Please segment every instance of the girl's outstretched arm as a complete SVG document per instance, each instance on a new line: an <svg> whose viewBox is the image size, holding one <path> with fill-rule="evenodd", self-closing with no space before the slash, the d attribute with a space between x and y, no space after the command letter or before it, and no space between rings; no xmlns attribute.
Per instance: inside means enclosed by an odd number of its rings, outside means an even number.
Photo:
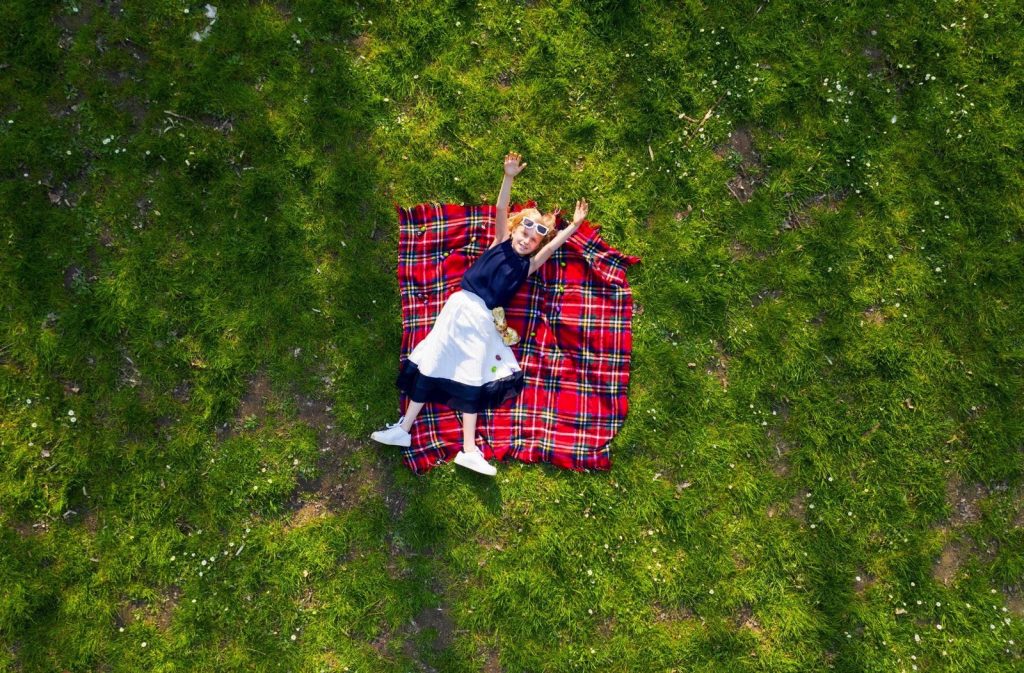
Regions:
<svg viewBox="0 0 1024 673"><path fill-rule="evenodd" d="M551 241L550 241L538 252L531 258L529 273L533 273L548 260L555 251L577 230L584 220L589 210L589 205L585 199L580 199L577 203L572 224L559 231Z"/></svg>
<svg viewBox="0 0 1024 673"><path fill-rule="evenodd" d="M517 153L511 152L506 155L504 162L504 176L496 206L495 234L490 247L500 244L510 236L507 227L508 208L513 178L527 166L526 162L520 164L521 156Z"/></svg>

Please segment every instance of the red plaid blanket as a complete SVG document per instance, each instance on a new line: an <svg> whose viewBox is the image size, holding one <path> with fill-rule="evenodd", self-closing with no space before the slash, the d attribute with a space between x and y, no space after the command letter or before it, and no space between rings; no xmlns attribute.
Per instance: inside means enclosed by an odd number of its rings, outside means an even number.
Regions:
<svg viewBox="0 0 1024 673"><path fill-rule="evenodd" d="M506 310L507 321L523 338L513 349L525 376L525 388L519 396L499 408L480 413L477 430L485 456L503 460L510 457L529 462L544 461L568 469L610 469L610 442L621 426L628 410L627 390L631 351L632 297L625 270L640 259L612 249L589 222L585 223L520 289ZM407 209L396 204L400 224L398 276L403 316L403 330L400 364L427 334L449 295L458 290L463 273L486 249L493 237L496 208L492 205L420 204ZM451 460L463 444L459 415L443 405L427 404L414 424L411 447L402 449L405 464L416 473L424 473L438 462ZM406 396L400 393L400 409L408 407ZM536 204L513 205L511 213Z"/></svg>

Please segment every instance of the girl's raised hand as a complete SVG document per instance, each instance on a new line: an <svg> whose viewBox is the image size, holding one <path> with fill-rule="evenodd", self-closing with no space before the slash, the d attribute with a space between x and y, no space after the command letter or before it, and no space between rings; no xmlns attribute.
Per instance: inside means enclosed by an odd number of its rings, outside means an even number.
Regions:
<svg viewBox="0 0 1024 673"><path fill-rule="evenodd" d="M504 172L506 176L514 177L520 173L527 165L525 162L520 164L521 157L522 156L515 152L509 152L504 159Z"/></svg>
<svg viewBox="0 0 1024 673"><path fill-rule="evenodd" d="M573 222L573 226L579 226L585 218L589 210L589 205L584 198L577 201Z"/></svg>

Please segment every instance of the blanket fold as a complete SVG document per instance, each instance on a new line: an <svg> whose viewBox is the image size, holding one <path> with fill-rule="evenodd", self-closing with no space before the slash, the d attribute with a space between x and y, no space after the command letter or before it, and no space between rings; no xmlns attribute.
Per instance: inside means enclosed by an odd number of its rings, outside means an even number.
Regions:
<svg viewBox="0 0 1024 673"><path fill-rule="evenodd" d="M626 278L626 269L641 260L610 247L587 221L520 289L505 310L507 321L523 338L513 349L526 377L525 389L516 399L479 415L477 433L484 455L502 460L513 458L528 462L542 461L573 470L611 468L609 444L624 422L628 407L627 393L631 351L632 293ZM495 205L426 204L405 208L395 204L400 223L398 278L401 298L403 331L399 366L429 330L448 297L458 289L463 273L492 241L496 211ZM411 447L403 448L403 462L416 473L424 473L439 462L452 459L462 446L461 419L445 406L427 404L414 424ZM510 213L536 204L531 201L511 207ZM406 409L408 401L401 393L400 408Z"/></svg>

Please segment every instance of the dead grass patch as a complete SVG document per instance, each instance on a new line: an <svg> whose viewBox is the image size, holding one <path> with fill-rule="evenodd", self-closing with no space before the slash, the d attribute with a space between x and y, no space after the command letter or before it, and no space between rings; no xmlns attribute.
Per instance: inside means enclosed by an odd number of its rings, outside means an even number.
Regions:
<svg viewBox="0 0 1024 673"><path fill-rule="evenodd" d="M869 324L879 326L884 324L886 320L881 308L876 306L871 306L863 312L864 320Z"/></svg>
<svg viewBox="0 0 1024 673"><path fill-rule="evenodd" d="M369 53L373 40L372 36L368 33L363 33L350 39L348 43L350 48L354 51L357 57L360 56L364 57Z"/></svg>

